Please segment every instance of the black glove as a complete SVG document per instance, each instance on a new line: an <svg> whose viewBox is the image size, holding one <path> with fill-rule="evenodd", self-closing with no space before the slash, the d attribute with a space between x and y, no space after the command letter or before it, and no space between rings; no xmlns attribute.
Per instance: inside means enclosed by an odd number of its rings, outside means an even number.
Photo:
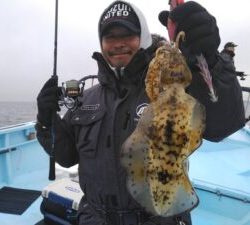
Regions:
<svg viewBox="0 0 250 225"><path fill-rule="evenodd" d="M163 26L167 26L167 22L168 16L174 22L176 22L177 26L176 30L176 34L181 31L184 31L186 35L185 37L185 41L181 43L180 48L182 52L186 58L187 62L191 67L196 64L196 59L195 55L203 54L206 59L209 66L211 69L217 61L217 50L220 44L220 39L219 30L216 23L216 19L211 15L207 11L207 10L197 3L192 1L189 1L177 7L170 12L168 11L161 11L158 17Z"/></svg>
<svg viewBox="0 0 250 225"><path fill-rule="evenodd" d="M37 98L38 113L37 118L38 122L42 125L46 127L50 127L52 122L52 117L53 113L56 113L56 111L60 111L60 108L58 103L60 95L62 94L61 88L57 86L58 80L58 76L54 76L48 80L44 85L39 94Z"/></svg>

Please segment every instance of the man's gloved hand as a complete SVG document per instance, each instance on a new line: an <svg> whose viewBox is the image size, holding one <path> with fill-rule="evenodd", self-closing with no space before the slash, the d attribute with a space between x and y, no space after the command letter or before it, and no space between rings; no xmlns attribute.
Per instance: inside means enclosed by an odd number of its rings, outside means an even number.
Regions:
<svg viewBox="0 0 250 225"><path fill-rule="evenodd" d="M211 68L214 66L217 60L217 50L220 43L220 39L219 30L216 23L216 19L211 15L207 11L207 10L197 3L192 1L190 1L185 3L178 6L170 12L168 11L164 11L160 12L159 17L159 21L163 24L161 25L167 26L167 21L168 17L174 22L175 22L177 26L176 30L176 34L181 31L184 31L186 35L185 37L185 41L181 43L180 48L182 52L186 58L187 62L191 67L196 64L196 60L195 55L203 54L206 59L209 66Z"/></svg>
<svg viewBox="0 0 250 225"><path fill-rule="evenodd" d="M52 122L52 114L57 112L55 111L60 111L60 108L58 103L59 97L62 93L61 88L57 86L58 81L58 77L57 76L51 78L46 82L38 95L37 100L38 111L37 118L38 122L42 125L46 127L50 127Z"/></svg>

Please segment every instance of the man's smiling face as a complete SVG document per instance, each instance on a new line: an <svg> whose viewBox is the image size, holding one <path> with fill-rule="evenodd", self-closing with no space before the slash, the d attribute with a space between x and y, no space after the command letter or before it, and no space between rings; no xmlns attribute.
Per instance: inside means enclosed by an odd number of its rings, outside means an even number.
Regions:
<svg viewBox="0 0 250 225"><path fill-rule="evenodd" d="M132 32L126 28L121 26L115 26L106 31L105 33L102 37L101 44L102 42L102 53L104 57L111 66L114 67L119 68L127 66L128 64L131 60L138 50L140 45L140 39L139 35Z"/></svg>

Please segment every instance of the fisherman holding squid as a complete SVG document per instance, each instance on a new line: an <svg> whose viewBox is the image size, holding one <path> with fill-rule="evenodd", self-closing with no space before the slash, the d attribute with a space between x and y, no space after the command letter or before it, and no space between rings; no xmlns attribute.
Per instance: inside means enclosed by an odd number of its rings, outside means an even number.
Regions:
<svg viewBox="0 0 250 225"><path fill-rule="evenodd" d="M78 224L83 225L154 225L169 225L192 224L190 212L191 208L184 209L183 211L173 210L172 215L150 210L133 196L127 185L129 174L121 159L122 151L124 144L132 134L140 122L140 118L151 102L150 97L146 91L145 80L147 76L150 62L154 58L157 44L152 43L152 37L143 14L138 8L131 3L124 1L113 1L104 11L100 17L98 27L101 52L94 52L92 58L98 62L98 84L84 91L83 95L79 100L80 104L76 109L68 111L63 118L57 117L54 124L55 140L55 159L61 166L69 167L79 163L79 183L84 193L78 212ZM185 88L185 92L197 101L204 108L205 116L202 137L207 140L218 142L244 126L245 121L241 90L234 71L227 70L226 62L221 59L217 50L220 43L219 30L214 17L203 7L197 3L190 1L174 8L171 12L164 11L159 14L160 21L165 27L169 17L176 25L175 36L182 31L186 34L184 40L180 42L179 47L192 78ZM59 110L58 101L62 90L57 85L56 78L51 78L44 85L37 98L38 109L36 130L38 140L47 152L50 153L52 140L51 129L52 114ZM199 64L199 55L204 57L211 79L205 80L201 70L206 64ZM172 125L165 120L164 124L166 138L164 139L167 145L168 135ZM166 178L166 173L160 173L158 177L162 180ZM155 89L161 90L163 89L152 84ZM168 110L172 105L165 105ZM160 121L164 121L164 117L160 117ZM215 93L210 93L212 87ZM211 96L216 96L216 102Z"/></svg>

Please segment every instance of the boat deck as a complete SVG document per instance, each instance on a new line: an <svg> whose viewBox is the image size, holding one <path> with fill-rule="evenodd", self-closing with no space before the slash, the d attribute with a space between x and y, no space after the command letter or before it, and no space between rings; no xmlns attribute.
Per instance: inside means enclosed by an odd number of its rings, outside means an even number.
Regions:
<svg viewBox="0 0 250 225"><path fill-rule="evenodd" d="M40 211L40 205L42 201L42 197L39 197L21 216L19 215L8 214L4 213L0 213L0 217L1 225L14 225L12 224L21 225L33 225L43 219L43 216ZM39 170L41 171L32 172L28 174L23 175L17 178L11 185L4 183L0 185L1 186L9 186L13 187L20 188L35 190L41 190L46 186L50 183L49 182L47 178L48 171L46 170Z"/></svg>
<svg viewBox="0 0 250 225"><path fill-rule="evenodd" d="M203 144L190 158L190 168L189 170L190 178L200 199L200 203L197 208L192 211L192 215L193 225L250 225L250 131L249 126L232 135L228 138L219 143L212 143L205 140ZM16 143L10 144L8 148L0 145L0 187L7 186L36 190L41 190L51 182L48 179L48 157L44 152L38 142L34 139L26 142L18 147ZM0 213L0 225L33 225L40 221L43 217L40 211L40 205L43 197L39 197L22 215L17 215ZM32 133L32 129L23 133L26 135ZM58 179L64 175L59 174Z"/></svg>
<svg viewBox="0 0 250 225"><path fill-rule="evenodd" d="M192 216L193 224L212 225L250 225L250 141L250 131L248 127L246 127L219 143L215 143L204 141L203 146L190 157L190 168L189 175L200 199L200 203L198 207L192 211Z"/></svg>

